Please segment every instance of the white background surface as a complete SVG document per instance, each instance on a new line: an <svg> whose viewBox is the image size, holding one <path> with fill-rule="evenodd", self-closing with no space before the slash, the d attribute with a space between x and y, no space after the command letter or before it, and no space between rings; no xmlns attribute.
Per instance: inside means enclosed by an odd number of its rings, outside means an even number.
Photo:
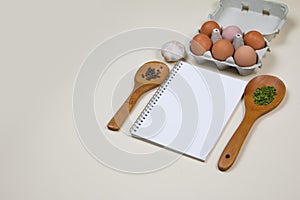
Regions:
<svg viewBox="0 0 300 200"><path fill-rule="evenodd" d="M229 122L215 148L206 163L183 157L168 168L149 174L135 175L118 172L102 165L89 155L82 145L75 130L72 112L72 90L78 72L82 63L92 49L107 38L126 30L142 27L157 27L168 28L192 36L216 5L217 1L186 0L180 2L151 0L153 1L98 1L94 0L80 1L62 0L44 1L30 0L26 1L14 0L0 2L0 22L1 26L0 49L0 88L1 94L0 121L0 199L10 200L17 199L91 199L237 199L287 199L294 200L299 199L300 165L300 140L298 115L300 111L299 76L299 45L297 41L300 31L298 20L300 18L299 1L291 0L283 0L289 7L288 20L279 35L270 43L272 52L263 59L263 68L253 75L266 74L273 74L282 78L287 85L287 96L280 106L270 114L259 119L254 126L236 163L229 172L223 173L217 170L217 161L228 140L238 125L245 110L241 103ZM124 139L125 143L131 144L129 139Z"/></svg>

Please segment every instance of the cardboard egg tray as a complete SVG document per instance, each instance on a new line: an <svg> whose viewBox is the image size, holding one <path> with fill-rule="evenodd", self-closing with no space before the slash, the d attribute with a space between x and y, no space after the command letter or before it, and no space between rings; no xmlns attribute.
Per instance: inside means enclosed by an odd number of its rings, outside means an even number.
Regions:
<svg viewBox="0 0 300 200"><path fill-rule="evenodd" d="M262 67L262 63L261 61L263 57L270 48L269 43L279 32L286 20L287 15L288 11L288 7L284 4L276 2L267 1L259 0L220 0L215 11L209 15L208 20L213 20L217 22L221 27L226 27L232 25L238 26L246 34L248 31L255 30L259 31L264 37L266 42L266 46L262 49L256 51L258 57L258 61L255 65L247 67L241 67L235 64L233 57L228 57L225 61L221 61L214 59L210 51L205 52L202 56L198 56L192 53L190 49L190 43L187 49L188 53L194 57L199 64L209 61L214 62L219 70L224 70L231 67L236 68L240 75L248 75L252 73L255 69Z"/></svg>
<svg viewBox="0 0 300 200"><path fill-rule="evenodd" d="M188 53L190 54L196 59L197 63L201 64L208 61L214 62L219 70L224 70L229 68L232 67L236 68L239 74L245 76L243 75L248 75L253 72L256 68L260 68L262 65L261 58L265 55L269 48L269 45L267 40L264 41L266 41L266 45L263 49L257 50L255 51L257 55L258 59L257 63L254 65L247 67L241 67L236 64L233 57L232 56L227 58L225 61L220 61L213 58L211 51L206 51L202 56L198 56L192 53L190 49L189 47L188 49Z"/></svg>

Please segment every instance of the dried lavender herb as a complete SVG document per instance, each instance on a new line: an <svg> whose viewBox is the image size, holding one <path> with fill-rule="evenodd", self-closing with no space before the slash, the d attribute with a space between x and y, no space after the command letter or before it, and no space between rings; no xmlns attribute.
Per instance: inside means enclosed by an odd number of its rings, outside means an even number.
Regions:
<svg viewBox="0 0 300 200"><path fill-rule="evenodd" d="M155 72L155 68L153 68L149 67L146 72L146 73L141 75L142 77L143 78L144 78L149 81L152 79L160 78L160 74L161 72L158 68Z"/></svg>
<svg viewBox="0 0 300 200"><path fill-rule="evenodd" d="M256 89L253 95L254 101L255 104L260 105L267 105L271 103L274 99L274 96L277 94L276 91L275 87L271 86L264 86L260 88L258 88Z"/></svg>

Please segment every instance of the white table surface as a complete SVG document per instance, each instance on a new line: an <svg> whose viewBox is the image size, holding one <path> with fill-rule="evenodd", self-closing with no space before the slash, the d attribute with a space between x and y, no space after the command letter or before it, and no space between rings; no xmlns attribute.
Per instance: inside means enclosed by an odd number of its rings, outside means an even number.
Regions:
<svg viewBox="0 0 300 200"><path fill-rule="evenodd" d="M247 80L259 74L273 74L282 78L287 85L287 96L277 109L257 121L252 130L239 157L231 170L225 173L218 171L217 164L220 154L242 118L244 109L240 103L205 164L184 156L166 168L150 173L135 174L120 172L100 163L89 154L83 146L76 131L72 108L72 93L77 74L82 64L89 54L96 46L110 37L124 31L145 27L156 27L173 30L192 36L196 30L205 20L209 13L213 11L218 1L199 1L188 0L179 2L173 1L135 1L97 0L75 1L68 0L38 1L31 0L25 1L1 1L0 12L1 35L0 40L1 67L0 80L1 101L0 118L0 199L6 200L27 199L70 199L74 200L89 199L210 199L229 199L233 200L244 199L270 199L277 200L284 199L295 200L299 199L300 165L300 140L298 115L300 111L299 74L299 43L297 39L300 33L299 23L300 15L299 9L300 3L294 0L281 0L289 6L288 20L279 35L270 42L271 50L263 60L263 68L252 75L240 78ZM110 138L114 145L132 146L134 140L123 134L116 134ZM102 117L108 121L112 112L104 112ZM150 145L140 145L141 149L157 148Z"/></svg>

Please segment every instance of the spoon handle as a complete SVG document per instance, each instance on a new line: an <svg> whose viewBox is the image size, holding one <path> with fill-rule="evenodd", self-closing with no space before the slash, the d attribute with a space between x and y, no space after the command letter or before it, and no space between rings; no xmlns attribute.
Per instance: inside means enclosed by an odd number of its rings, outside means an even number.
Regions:
<svg viewBox="0 0 300 200"><path fill-rule="evenodd" d="M253 124L257 118L254 114L246 111L245 115L241 123L227 144L221 155L219 159L218 166L218 167L221 171L225 171L229 169L233 164L236 159L243 144Z"/></svg>
<svg viewBox="0 0 300 200"><path fill-rule="evenodd" d="M115 114L112 119L111 119L107 125L108 129L115 131L118 131L123 124L127 118L129 114L140 97L141 95L150 90L158 86L158 84L150 84L142 85L136 84L133 90L129 96L123 104Z"/></svg>
<svg viewBox="0 0 300 200"><path fill-rule="evenodd" d="M134 89L129 96L122 105L112 118L107 125L108 129L115 131L118 131L123 124L127 118L129 114L139 98L142 94L143 93L139 90Z"/></svg>

